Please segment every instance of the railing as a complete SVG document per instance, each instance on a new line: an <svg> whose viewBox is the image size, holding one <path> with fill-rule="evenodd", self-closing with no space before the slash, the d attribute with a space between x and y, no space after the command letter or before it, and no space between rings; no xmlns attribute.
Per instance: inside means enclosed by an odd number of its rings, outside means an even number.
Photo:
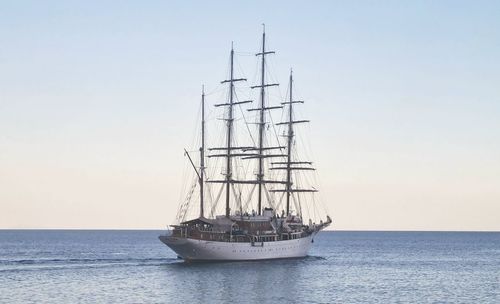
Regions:
<svg viewBox="0 0 500 304"><path fill-rule="evenodd" d="M227 232L212 231L211 229L204 229L185 227L176 227L175 229L167 231L167 234L175 237L183 237L209 241L231 242L236 243L251 243L252 246L257 246L262 247L264 243L298 239L308 236L310 233L303 231L299 231L276 234L262 234L258 235L250 234L243 234L239 233L235 234L231 234Z"/></svg>

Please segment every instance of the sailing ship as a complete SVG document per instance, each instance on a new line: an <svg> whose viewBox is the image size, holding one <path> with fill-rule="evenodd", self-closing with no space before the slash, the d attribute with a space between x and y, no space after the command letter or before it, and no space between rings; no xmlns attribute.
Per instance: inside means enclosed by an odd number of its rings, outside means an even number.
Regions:
<svg viewBox="0 0 500 304"><path fill-rule="evenodd" d="M328 215L317 223L310 217L307 223L302 209L308 196L313 196L318 190L313 187L304 187L299 184L300 175L315 170L311 161L299 158L296 139L296 126L310 121L296 118L295 107L305 102L293 98L293 74L290 69L287 96L277 105L270 105L268 90L279 85L268 80L267 71L267 56L276 53L266 49L266 32L263 28L261 50L256 54L260 67L258 84L249 87L248 90L256 90L260 106L247 109L247 112L255 115L256 132L251 132L244 114L242 119L236 118L236 109L242 110L243 106L253 103L253 100L240 100L235 85L246 82L246 78L238 78L235 74L235 51L231 44L228 79L221 82L221 86L227 86L226 102L215 104L216 109L224 109L222 119L222 131L214 133L221 138L222 146L206 148L205 90L201 95L201 141L199 151L199 163L195 163L189 152L185 150L186 155L193 170L193 183L185 201L181 203L177 215L177 222L166 235L160 235L160 240L174 251L178 257L187 261L220 261L253 260L305 257L319 232L331 224L332 220ZM242 120L248 128L241 128L249 132L252 144L238 145L236 127L236 123ZM198 196L197 215L191 219L186 219L195 196ZM281 110L283 122L273 123L271 111ZM222 195L225 204L220 215L216 214ZM272 131L277 135L276 127L283 129L280 136L271 136ZM212 194L214 187L218 187L219 192L214 198ZM211 164L215 167L220 166L220 171L210 170ZM197 187L200 195L193 195Z"/></svg>

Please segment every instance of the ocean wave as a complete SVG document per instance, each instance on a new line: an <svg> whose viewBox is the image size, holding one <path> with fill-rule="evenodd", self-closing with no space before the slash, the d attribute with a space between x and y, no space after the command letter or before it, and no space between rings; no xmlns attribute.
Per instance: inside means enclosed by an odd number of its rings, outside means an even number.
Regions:
<svg viewBox="0 0 500 304"><path fill-rule="evenodd" d="M106 258L55 258L53 259L26 259L4 260L0 260L0 272L43 270L56 270L82 268L122 267L141 266L158 266L180 262L175 258L150 258L136 259L130 258L126 259Z"/></svg>

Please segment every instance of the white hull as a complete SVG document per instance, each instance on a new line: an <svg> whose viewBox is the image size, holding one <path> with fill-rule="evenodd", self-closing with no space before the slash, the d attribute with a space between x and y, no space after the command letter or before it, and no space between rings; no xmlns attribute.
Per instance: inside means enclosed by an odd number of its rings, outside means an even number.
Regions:
<svg viewBox="0 0 500 304"><path fill-rule="evenodd" d="M250 243L226 242L221 242L201 240L168 236L160 236L160 240L173 250L180 257L186 260L221 261L263 260L266 259L292 258L305 257L312 244L314 233L312 235L298 239L270 242L256 243L253 245Z"/></svg>

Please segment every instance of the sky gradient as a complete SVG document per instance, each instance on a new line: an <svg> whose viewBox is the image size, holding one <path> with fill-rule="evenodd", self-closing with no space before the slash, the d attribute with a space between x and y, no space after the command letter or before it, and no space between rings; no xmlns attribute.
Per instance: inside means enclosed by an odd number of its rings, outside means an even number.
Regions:
<svg viewBox="0 0 500 304"><path fill-rule="evenodd" d="M500 230L500 1L249 1L245 3L232 1L2 1L0 12L0 228L163 228L173 220L179 202L184 158L182 149L190 144L199 104L200 87L204 83L209 91L225 78L231 40L238 52L254 52L259 48L261 23L266 23L270 48L276 50L274 73L284 85L289 69L293 66L298 95L307 101L305 109L311 121L310 138L320 181L321 196L334 220L333 229L355 230Z"/></svg>

